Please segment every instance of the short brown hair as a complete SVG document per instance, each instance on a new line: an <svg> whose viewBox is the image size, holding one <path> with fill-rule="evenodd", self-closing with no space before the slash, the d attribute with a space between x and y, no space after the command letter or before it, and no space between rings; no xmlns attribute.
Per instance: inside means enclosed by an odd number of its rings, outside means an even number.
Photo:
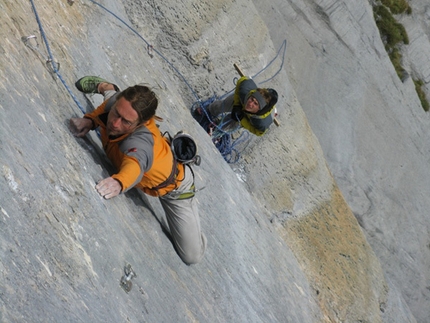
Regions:
<svg viewBox="0 0 430 323"><path fill-rule="evenodd" d="M122 97L130 103L133 109L137 112L139 119L139 123L145 122L152 118L155 114L156 110L158 106L158 99L155 93L148 87L144 85L134 85L136 86L129 87L117 95L116 100L118 100Z"/></svg>
<svg viewBox="0 0 430 323"><path fill-rule="evenodd" d="M275 89L269 88L257 88L257 92L261 94L264 99L266 103L266 105L265 106L260 108L260 109L257 113L258 115L262 115L266 113L271 110L278 100L278 94Z"/></svg>

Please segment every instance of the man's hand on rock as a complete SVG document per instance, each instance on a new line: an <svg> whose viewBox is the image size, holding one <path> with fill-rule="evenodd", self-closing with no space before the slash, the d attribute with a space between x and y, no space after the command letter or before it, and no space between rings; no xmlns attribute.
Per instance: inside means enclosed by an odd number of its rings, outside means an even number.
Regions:
<svg viewBox="0 0 430 323"><path fill-rule="evenodd" d="M99 194L106 199L109 199L114 197L120 194L122 189L120 182L115 179L111 177L109 177L100 181L96 186L96 188Z"/></svg>
<svg viewBox="0 0 430 323"><path fill-rule="evenodd" d="M70 121L70 129L74 136L79 137L83 137L91 130L93 126L93 122L91 119L85 118L71 118Z"/></svg>

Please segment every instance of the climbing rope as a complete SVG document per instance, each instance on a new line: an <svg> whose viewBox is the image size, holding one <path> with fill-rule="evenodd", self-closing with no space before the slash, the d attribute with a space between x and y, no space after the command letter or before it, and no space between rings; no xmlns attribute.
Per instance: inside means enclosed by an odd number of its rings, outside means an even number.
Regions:
<svg viewBox="0 0 430 323"><path fill-rule="evenodd" d="M241 128L240 124L231 120L230 113L225 113L215 118L212 117L208 110L209 105L215 101L221 99L214 96L202 102L197 102L193 104L191 111L194 118L211 137L212 141L227 163L236 163L240 157L240 151L235 147L249 137L249 132L245 131L235 140L232 139L232 134L236 132ZM233 128L230 127L233 123Z"/></svg>
<svg viewBox="0 0 430 323"><path fill-rule="evenodd" d="M207 109L215 100L222 100L235 90L235 88L227 92L220 97L217 98L215 95L203 102L200 100L194 103L191 109L193 116L206 131L210 134L215 145L225 160L229 163L236 163L240 157L240 153L236 147L249 137L249 132L244 132L235 140L232 139L232 134L241 128L240 127L239 123L236 128L230 130L225 127L230 124L231 120L228 113L221 116L211 116ZM260 85L271 80L279 74L284 64L286 51L286 40L284 40L279 49L276 55L264 68L250 78L255 78L272 65L273 63L279 56L282 50L282 58L280 67L273 76L265 80L259 82ZM244 133L248 134L244 140ZM196 110L201 113L197 115ZM224 120L228 120L225 123Z"/></svg>
<svg viewBox="0 0 430 323"><path fill-rule="evenodd" d="M40 32L45 44L48 54L49 59L48 57L47 63L50 62L52 67L52 71L56 74L61 81L64 86L82 112L85 114L85 110L79 102L76 97L71 90L60 73L58 68L59 64L55 63L50 47L38 14L33 0L30 0L32 7L34 13L39 27Z"/></svg>
<svg viewBox="0 0 430 323"><path fill-rule="evenodd" d="M167 62L172 69L177 73L187 86L190 90L197 100L200 100L198 96L186 79L174 65L164 56L147 41L133 28L128 24L121 18L110 10L105 7L99 3L93 0L90 0L90 1L106 11L110 14L116 18L128 28L135 34L143 41L144 41L147 46L148 52L151 51L155 52L158 55L166 62Z"/></svg>
<svg viewBox="0 0 430 323"><path fill-rule="evenodd" d="M224 159L229 163L236 163L240 157L240 152L235 147L244 141L243 134L245 133L249 136L248 132L242 132L240 136L237 139L233 140L231 135L235 132L240 129L240 123L235 129L229 130L226 126L230 126L231 120L228 112L220 116L211 116L207 109L211 103L212 103L216 100L222 100L232 92L234 91L234 88L218 98L214 96L203 102L200 100L193 104L192 111L193 116L212 137L212 140ZM279 68L273 76L265 80L258 82L260 84L266 83L276 77L282 69L284 64L286 51L286 40L284 40L275 56L261 71L250 77L254 79L273 64L273 63L279 56L282 50L282 55L281 64ZM200 113L200 117L194 112L199 111ZM224 120L228 120L225 123Z"/></svg>
<svg viewBox="0 0 430 323"><path fill-rule="evenodd" d="M194 103L192 109L193 116L212 137L212 140L224 159L229 163L236 163L240 157L240 152L235 147L244 141L243 136L244 133L248 133L247 140L249 136L249 132L243 132L237 139L233 140L231 135L235 132L240 129L240 124L234 129L228 129L227 127L231 121L231 119L228 114L213 117L207 110L210 104L217 100L222 100L232 92L234 91L234 88L218 98L214 96L203 102L199 101ZM279 56L282 50L282 55L281 64L279 68L273 76L265 80L259 82L260 85L271 80L279 74L284 64L286 51L286 40L284 40L279 49L276 55L264 68L250 78L255 78L272 65L273 63ZM195 113L195 111L200 111L200 116ZM225 123L224 120L228 120Z"/></svg>
<svg viewBox="0 0 430 323"><path fill-rule="evenodd" d="M224 117L221 117L216 123L212 118L207 110L208 105L216 100L221 100L233 91L233 89L218 97L214 96L203 102L198 96L187 80L182 74L161 52L156 49L143 37L133 28L117 15L101 4L94 0L89 0L94 4L98 6L116 18L142 40L147 45L148 54L152 56L153 51L166 62L177 74L183 81L197 100L193 105L191 109L192 113L198 109L203 112L199 121L194 113L193 115L202 126L208 131L212 132L211 135L214 143L226 161L230 163L238 162L240 155L239 151L234 147L244 141L248 136L243 133L238 138L233 141L230 135L240 129L239 125L233 129L229 130L224 129L228 122L224 123ZM38 14L33 0L30 0L38 25L48 53L48 58L47 63L51 63L52 70L58 77L68 92L83 114L85 114L85 110L79 102L67 84L59 71L59 63L55 62L45 33ZM283 50L281 64L277 72L271 77L258 83L262 84L271 80L278 75L284 64L286 48L286 40L284 40L275 57L261 70L251 78L255 78L268 68L279 56ZM32 36L23 39L26 41Z"/></svg>
<svg viewBox="0 0 430 323"><path fill-rule="evenodd" d="M254 79L260 74L264 71L278 58L281 51L282 49L283 51L282 58L280 67L279 68L275 74L271 77L265 80L258 82L260 84L266 83L274 78L279 74L283 67L285 59L286 49L287 42L284 40L279 49L276 55L265 67L252 77Z"/></svg>

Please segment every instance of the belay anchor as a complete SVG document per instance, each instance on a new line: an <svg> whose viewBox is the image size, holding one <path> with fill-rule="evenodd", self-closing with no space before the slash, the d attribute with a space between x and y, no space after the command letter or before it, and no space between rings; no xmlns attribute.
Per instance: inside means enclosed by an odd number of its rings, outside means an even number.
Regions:
<svg viewBox="0 0 430 323"><path fill-rule="evenodd" d="M135 272L133 270L130 264L129 264L124 267L124 274L122 278L121 277L120 285L125 291L127 293L131 290L132 286L132 284L131 279L137 276Z"/></svg>

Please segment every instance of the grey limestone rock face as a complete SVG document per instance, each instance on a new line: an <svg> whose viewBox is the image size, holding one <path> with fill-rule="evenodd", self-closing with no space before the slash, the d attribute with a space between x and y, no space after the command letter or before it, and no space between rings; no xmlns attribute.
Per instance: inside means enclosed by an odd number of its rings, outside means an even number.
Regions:
<svg viewBox="0 0 430 323"><path fill-rule="evenodd" d="M44 41L31 3L7 1L0 4L0 109L2 124L0 128L0 278L0 322L408 322L424 322L427 301L428 223L424 215L427 188L424 160L428 159L424 130L426 126L411 85L397 80L380 42L368 2L318 1L258 2L242 1L104 1L81 0L34 3L48 42ZM196 195L203 229L208 239L208 250L202 263L186 267L176 254L163 228L165 221L159 201L134 190L108 201L98 197L94 183L115 171L103 153L96 133L84 139L73 138L68 128L68 119L90 110L102 100L97 95L85 97L72 86L79 77L94 74L111 81L123 88L140 82L151 84L161 100L157 114L164 118L159 130L175 133L182 129L196 138L203 164L196 168L196 187L207 187ZM237 164L227 165L204 130L192 118L189 111L194 101L232 90L237 76L232 63L238 63L249 76L265 70L254 79L258 83L275 76L268 83L281 94L278 105L280 128L272 125L265 137L249 137ZM120 285L128 264L132 266L131 290L127 292ZM287 51L265 69L286 38ZM47 42L60 69L56 75L50 66ZM389 148L394 145L402 151L400 155Z"/></svg>
<svg viewBox="0 0 430 323"><path fill-rule="evenodd" d="M428 287L429 269L428 234L429 230L428 205L429 201L426 197L430 191L428 165L429 115L422 109L411 78L422 78L428 93L429 44L428 5L425 1L411 1L412 15L395 16L403 24L409 34L410 44L402 47L403 63L410 77L402 82L397 76L387 56L372 16L372 8L368 2L325 1L305 2L290 1L271 10L257 4L269 28L273 39L283 37L278 30L287 30L290 66L287 70L292 85L312 128L320 143L330 169L336 181L381 263L386 276L397 288L411 309L418 322L425 322L429 320L428 304L430 295Z"/></svg>

